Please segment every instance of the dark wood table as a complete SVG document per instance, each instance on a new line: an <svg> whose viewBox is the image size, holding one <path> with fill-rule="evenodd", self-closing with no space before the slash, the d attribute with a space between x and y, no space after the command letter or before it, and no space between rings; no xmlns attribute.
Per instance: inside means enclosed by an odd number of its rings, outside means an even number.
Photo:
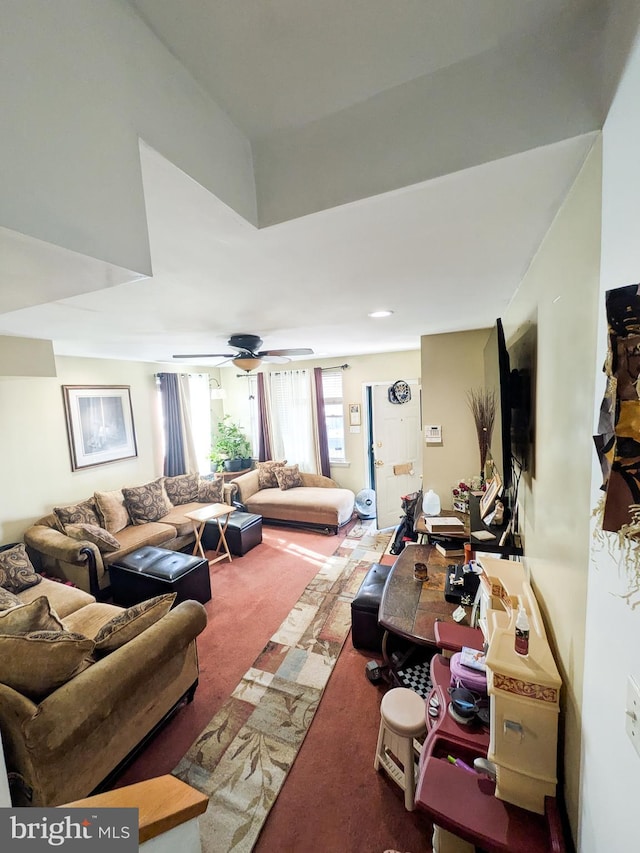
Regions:
<svg viewBox="0 0 640 853"><path fill-rule="evenodd" d="M452 615L458 605L447 602L444 597L445 580L450 562L431 545L411 543L407 545L395 561L387 579L380 604L378 619L380 625L387 631L412 643L437 647L434 624L439 621L452 621ZM414 580L414 566L417 561L428 566L428 581ZM468 617L459 624L469 625Z"/></svg>

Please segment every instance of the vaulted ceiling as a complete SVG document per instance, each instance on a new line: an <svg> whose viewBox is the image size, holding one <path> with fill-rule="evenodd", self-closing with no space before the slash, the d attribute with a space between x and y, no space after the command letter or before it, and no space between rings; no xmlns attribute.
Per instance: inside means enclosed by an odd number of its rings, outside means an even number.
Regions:
<svg viewBox="0 0 640 853"><path fill-rule="evenodd" d="M140 133L140 164L151 271L128 270L41 239L1 221L0 249L7 263L0 301L0 333L52 339L56 354L166 361L176 352L221 352L232 332L258 333L269 348L310 346L320 357L417 348L420 335L489 326L504 311L601 128L633 33L616 14L619 4L584 0L341 0L234 0L128 0L131 26L147 28L156 42L194 80L205 101L214 102L249 145L255 193L255 215L247 216L174 163L169 148ZM373 321L367 313L384 307L394 313L385 321ZM188 141L190 126L178 129Z"/></svg>

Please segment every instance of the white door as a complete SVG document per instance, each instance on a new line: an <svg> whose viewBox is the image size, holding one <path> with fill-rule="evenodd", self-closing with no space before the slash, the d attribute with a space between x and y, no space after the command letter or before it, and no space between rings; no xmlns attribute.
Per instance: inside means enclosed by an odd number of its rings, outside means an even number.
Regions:
<svg viewBox="0 0 640 853"><path fill-rule="evenodd" d="M410 382L411 400L401 404L390 403L388 396L389 383L372 386L372 426L377 522L378 529L397 526L402 515L402 496L421 488L422 454L419 386L417 382Z"/></svg>

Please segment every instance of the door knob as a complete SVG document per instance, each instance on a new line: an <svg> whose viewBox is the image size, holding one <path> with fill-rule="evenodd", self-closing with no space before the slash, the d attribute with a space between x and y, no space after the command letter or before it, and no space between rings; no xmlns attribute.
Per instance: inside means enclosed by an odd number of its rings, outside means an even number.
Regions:
<svg viewBox="0 0 640 853"><path fill-rule="evenodd" d="M380 467L384 466L384 462L382 460L376 459L374 463L374 464L376 467Z"/></svg>

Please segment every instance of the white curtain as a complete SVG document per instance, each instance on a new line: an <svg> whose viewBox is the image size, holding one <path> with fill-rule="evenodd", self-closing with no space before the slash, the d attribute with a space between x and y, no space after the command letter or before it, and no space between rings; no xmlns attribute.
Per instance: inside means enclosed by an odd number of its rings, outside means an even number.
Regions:
<svg viewBox="0 0 640 853"><path fill-rule="evenodd" d="M302 472L317 473L318 469L313 415L314 405L314 396L312 386L312 373L309 369L271 372L269 376L269 391L272 428L272 459L286 459L291 464L297 464Z"/></svg>
<svg viewBox="0 0 640 853"><path fill-rule="evenodd" d="M185 415L185 423L190 423L190 441L186 445L189 449L189 471L197 471L201 474L208 474L211 469L209 456L211 449L211 406L208 374L189 374L187 378L188 400ZM183 387L182 381L179 387Z"/></svg>

